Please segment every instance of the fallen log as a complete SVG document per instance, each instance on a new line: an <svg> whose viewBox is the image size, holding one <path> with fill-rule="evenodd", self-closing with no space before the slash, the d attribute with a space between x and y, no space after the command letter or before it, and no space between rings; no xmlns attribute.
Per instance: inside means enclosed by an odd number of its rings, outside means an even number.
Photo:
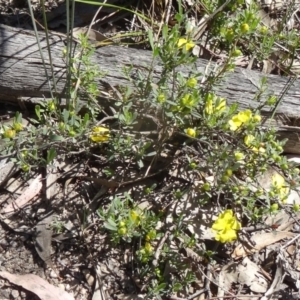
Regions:
<svg viewBox="0 0 300 300"><path fill-rule="evenodd" d="M37 99L50 97L49 87L35 36L33 32L0 25L0 101L17 104L21 101L29 102ZM260 82L265 76L268 87L261 98L263 100L272 95L279 96L287 83L289 78L274 75L264 74L239 68L236 68L234 72L228 73L214 89L217 95L226 98L229 104L238 103L241 109L255 108L260 104L253 100L259 91ZM98 86L101 91L108 91L118 86L125 86L131 84L122 72L123 67L132 67L146 73L152 63L152 52L148 51L115 46L97 48L92 59L106 75L98 81ZM276 114L275 123L280 137L289 139L285 147L286 152L300 154L300 141L298 135L300 128L297 121L300 116L300 92L298 88L299 80L296 80L284 96L283 101L279 106ZM50 34L50 41L52 60L56 80L57 92L57 97L64 97L66 80L66 66L62 51L66 42L64 35ZM195 64L197 71L203 74L213 73L216 66L215 62L208 65L208 60L198 59ZM42 50L48 74L51 75L50 62L48 55L45 36L41 33L40 38ZM154 80L158 80L162 69L160 61L156 60L154 66ZM183 67L177 69L185 76L189 75L191 68ZM270 115L270 108L264 107L261 112L267 119Z"/></svg>

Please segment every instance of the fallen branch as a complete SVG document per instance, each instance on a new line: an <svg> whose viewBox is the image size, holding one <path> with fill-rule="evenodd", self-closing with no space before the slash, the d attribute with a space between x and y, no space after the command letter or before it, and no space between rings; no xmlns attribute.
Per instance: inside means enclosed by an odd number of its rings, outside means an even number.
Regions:
<svg viewBox="0 0 300 300"><path fill-rule="evenodd" d="M45 78L45 73L35 37L32 31L26 31L6 26L0 24L0 100L8 103L33 102L37 99L50 98L49 85ZM259 90L259 84L263 76L267 78L267 89L262 98L265 99L271 95L279 96L287 83L288 78L245 70L237 67L234 72L228 74L215 89L216 94L227 99L228 103L239 103L241 109L258 107L258 102L252 101ZM115 46L108 46L96 49L93 60L100 68L106 74L104 78L98 81L98 86L101 91L110 91L119 86L131 85L122 72L123 67L130 66L141 71L147 71L152 62L152 51L147 51ZM275 121L280 137L289 139L285 149L288 153L300 153L300 144L298 136L300 129L296 121L300 116L300 94L297 88L299 82L297 79L284 96L284 100L278 107ZM62 53L65 46L65 38L61 35L52 34L50 38L51 51L57 85L58 97L64 97L66 78L65 62ZM195 64L197 71L207 75L208 61L199 58ZM47 67L48 74L51 74L50 65L47 52L45 37L41 34L40 38ZM162 66L158 59L154 66L154 81L160 78ZM183 67L178 69L187 77L192 68ZM266 117L270 116L270 109L264 107L262 112ZM208 69L212 73L216 63L211 63ZM281 122L284 116L285 122Z"/></svg>

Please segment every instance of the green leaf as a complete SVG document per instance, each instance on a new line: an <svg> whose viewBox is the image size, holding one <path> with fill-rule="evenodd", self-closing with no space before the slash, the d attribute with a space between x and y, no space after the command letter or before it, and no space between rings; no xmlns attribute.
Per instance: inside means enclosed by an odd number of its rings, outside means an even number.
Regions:
<svg viewBox="0 0 300 300"><path fill-rule="evenodd" d="M117 231L117 229L118 229L116 224L110 217L105 223L104 221L104 226L105 228L113 231Z"/></svg>
<svg viewBox="0 0 300 300"><path fill-rule="evenodd" d="M29 121L34 124L40 124L40 122L32 118L29 118Z"/></svg>
<svg viewBox="0 0 300 300"><path fill-rule="evenodd" d="M153 35L153 31L151 30L149 30L148 33L149 42L151 46L153 52L154 48Z"/></svg>
<svg viewBox="0 0 300 300"><path fill-rule="evenodd" d="M48 164L56 157L56 153L57 154L55 149L53 148L49 148L51 149L47 150L47 164Z"/></svg>
<svg viewBox="0 0 300 300"><path fill-rule="evenodd" d="M50 141L63 141L66 139L62 136L58 135L55 134L51 134L53 135L50 135Z"/></svg>
<svg viewBox="0 0 300 300"><path fill-rule="evenodd" d="M156 287L155 288L154 290L156 293L162 291L166 288L167 284L166 283L162 283L160 284Z"/></svg>
<svg viewBox="0 0 300 300"><path fill-rule="evenodd" d="M87 112L84 116L83 123L85 127L88 123L90 118L90 117L88 113Z"/></svg>
<svg viewBox="0 0 300 300"><path fill-rule="evenodd" d="M35 108L35 112L39 120L41 120L41 112L40 105L36 105Z"/></svg>
<svg viewBox="0 0 300 300"><path fill-rule="evenodd" d="M182 284L178 283L175 283L172 289L174 291L172 292L177 292L182 290L183 288Z"/></svg>
<svg viewBox="0 0 300 300"><path fill-rule="evenodd" d="M142 160L138 160L138 162L137 162L140 169L144 167L144 164Z"/></svg>
<svg viewBox="0 0 300 300"><path fill-rule="evenodd" d="M69 111L65 109L63 111L63 119L65 124L69 123L68 122L69 116Z"/></svg>
<svg viewBox="0 0 300 300"><path fill-rule="evenodd" d="M151 151L153 152L150 152L144 155L146 157L150 157L155 155L158 153L155 151Z"/></svg>
<svg viewBox="0 0 300 300"><path fill-rule="evenodd" d="M165 24L164 23L162 30L162 34L165 40L167 40L168 36L168 26Z"/></svg>
<svg viewBox="0 0 300 300"><path fill-rule="evenodd" d="M20 123L22 123L22 114L18 112L16 112L15 118L15 122Z"/></svg>

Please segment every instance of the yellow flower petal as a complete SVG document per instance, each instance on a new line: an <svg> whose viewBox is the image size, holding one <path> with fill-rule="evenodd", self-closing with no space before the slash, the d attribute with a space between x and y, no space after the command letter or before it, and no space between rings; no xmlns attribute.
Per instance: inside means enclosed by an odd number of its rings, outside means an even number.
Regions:
<svg viewBox="0 0 300 300"><path fill-rule="evenodd" d="M101 126L97 126L99 127L94 127L92 131L96 133L106 134L109 133L109 129Z"/></svg>
<svg viewBox="0 0 300 300"><path fill-rule="evenodd" d="M109 138L109 136L104 136L98 135L100 136L95 135L91 135L90 138L92 141L97 142L104 142L108 140Z"/></svg>
<svg viewBox="0 0 300 300"><path fill-rule="evenodd" d="M111 131L107 128L100 126L92 128L93 134L90 135L90 139L95 142L104 142L108 140L109 140L110 136L109 132Z"/></svg>
<svg viewBox="0 0 300 300"><path fill-rule="evenodd" d="M177 43L178 48L182 48L184 45L187 52L188 51L192 49L192 47L193 49L195 45L192 41L188 41L188 40L184 38L180 38Z"/></svg>
<svg viewBox="0 0 300 300"><path fill-rule="evenodd" d="M235 230L231 229L226 229L218 233L217 234L215 238L216 240L221 242L222 243L230 242L237 239L237 235Z"/></svg>
<svg viewBox="0 0 300 300"><path fill-rule="evenodd" d="M285 185L285 181L283 177L282 175L281 177L281 175L277 173L273 175L272 178L272 182L273 186L277 188L281 188Z"/></svg>
<svg viewBox="0 0 300 300"><path fill-rule="evenodd" d="M218 231L219 231L224 229L226 225L226 221L221 219L217 219L212 226L212 229Z"/></svg>
<svg viewBox="0 0 300 300"><path fill-rule="evenodd" d="M219 218L222 218L226 220L230 220L233 216L233 211L231 210L226 210L221 214L220 214Z"/></svg>
<svg viewBox="0 0 300 300"><path fill-rule="evenodd" d="M235 116L233 116L231 120L228 123L230 127L231 132L232 131L236 131L242 124L242 122L236 114Z"/></svg>
<svg viewBox="0 0 300 300"><path fill-rule="evenodd" d="M239 230L241 229L241 225L240 222L237 221L236 218L233 218L231 222L230 227L235 230Z"/></svg>
<svg viewBox="0 0 300 300"><path fill-rule="evenodd" d="M177 43L178 48L180 48L185 44L187 43L187 40L183 38L180 38Z"/></svg>
<svg viewBox="0 0 300 300"><path fill-rule="evenodd" d="M238 118L239 118L241 122L245 123L249 121L252 117L252 112L249 110L244 110L246 111L242 111L238 113Z"/></svg>
<svg viewBox="0 0 300 300"><path fill-rule="evenodd" d="M188 51L194 48L195 46L195 44L191 41L189 42L187 42L185 46L186 50L187 51Z"/></svg>
<svg viewBox="0 0 300 300"><path fill-rule="evenodd" d="M213 112L213 103L212 98L210 98L206 101L205 108L205 112L209 115L211 115Z"/></svg>
<svg viewBox="0 0 300 300"><path fill-rule="evenodd" d="M246 135L244 138L244 142L246 146L250 147L252 143L255 139L256 138L252 135Z"/></svg>
<svg viewBox="0 0 300 300"><path fill-rule="evenodd" d="M261 116L259 115L254 115L253 118L254 121L258 123L259 122L261 121Z"/></svg>

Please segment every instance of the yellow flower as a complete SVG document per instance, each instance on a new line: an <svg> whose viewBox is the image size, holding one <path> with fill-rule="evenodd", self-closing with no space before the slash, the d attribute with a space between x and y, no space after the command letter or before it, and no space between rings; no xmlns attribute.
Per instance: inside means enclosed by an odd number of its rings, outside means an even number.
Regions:
<svg viewBox="0 0 300 300"><path fill-rule="evenodd" d="M3 137L6 138L12 139L13 138L16 136L16 131L12 129L9 128L7 129L3 132Z"/></svg>
<svg viewBox="0 0 300 300"><path fill-rule="evenodd" d="M227 210L220 214L218 218L214 223L212 227L213 230L217 231L216 237L215 238L216 240L221 242L222 243L230 242L236 239L238 234L235 232L241 229L241 224L237 220L235 216L233 216L233 211L231 210Z"/></svg>
<svg viewBox="0 0 300 300"><path fill-rule="evenodd" d="M184 47L182 46L187 43L187 40L183 38L180 38L177 43L178 48Z"/></svg>
<svg viewBox="0 0 300 300"><path fill-rule="evenodd" d="M289 188L286 187L286 183L284 177L277 173L272 176L272 186L275 192L276 193L278 194L280 199L283 201L286 199L289 193Z"/></svg>
<svg viewBox="0 0 300 300"><path fill-rule="evenodd" d="M183 46L185 46L185 50L188 51L192 49L192 47L193 49L195 45L192 41L188 41L188 40L184 38L180 38L177 43L178 48L183 48Z"/></svg>
<svg viewBox="0 0 300 300"><path fill-rule="evenodd" d="M191 137L195 137L196 136L196 132L193 128L189 128L186 130L186 134Z"/></svg>
<svg viewBox="0 0 300 300"><path fill-rule="evenodd" d="M252 117L252 112L249 110L244 110L246 111L242 111L232 117L230 121L228 123L230 127L230 130L235 131L244 124L246 124Z"/></svg>
<svg viewBox="0 0 300 300"><path fill-rule="evenodd" d="M234 116L233 116L231 120L230 119L228 123L230 127L231 132L232 131L236 131L242 124L242 121L239 119L237 115L236 115Z"/></svg>
<svg viewBox="0 0 300 300"><path fill-rule="evenodd" d="M111 132L107 128L99 126L100 127L97 127L93 128L93 134L90 135L90 139L95 142L104 142L108 140L110 136L109 132Z"/></svg>
<svg viewBox="0 0 300 300"><path fill-rule="evenodd" d="M197 79L193 77L188 79L186 84L187 84L188 87L193 88L197 85Z"/></svg>
<svg viewBox="0 0 300 300"><path fill-rule="evenodd" d="M240 119L243 123L247 123L252 117L252 114L251 110L244 110L246 111L242 111L238 113L238 115Z"/></svg>

